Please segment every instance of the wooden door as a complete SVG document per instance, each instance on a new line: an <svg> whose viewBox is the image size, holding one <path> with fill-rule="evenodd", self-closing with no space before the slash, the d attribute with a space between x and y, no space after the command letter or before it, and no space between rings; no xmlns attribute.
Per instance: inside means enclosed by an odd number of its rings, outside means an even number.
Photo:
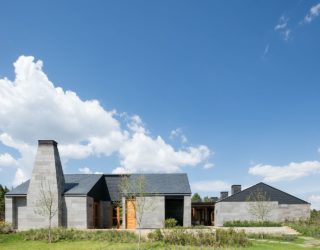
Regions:
<svg viewBox="0 0 320 250"><path fill-rule="evenodd" d="M136 229L136 214L135 203L136 201L132 199L133 200L126 200L126 228L129 229Z"/></svg>

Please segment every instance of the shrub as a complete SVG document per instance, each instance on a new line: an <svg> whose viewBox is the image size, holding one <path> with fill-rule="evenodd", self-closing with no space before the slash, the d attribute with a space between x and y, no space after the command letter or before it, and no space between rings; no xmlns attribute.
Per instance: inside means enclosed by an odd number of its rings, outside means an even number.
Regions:
<svg viewBox="0 0 320 250"><path fill-rule="evenodd" d="M308 221L297 221L295 222L286 222L286 226L287 225L299 232L301 234L305 236L308 236L316 238L320 238L320 228L319 224L313 224L312 222Z"/></svg>
<svg viewBox="0 0 320 250"><path fill-rule="evenodd" d="M103 231L101 230L88 231L71 229L59 228L53 228L52 231L52 242L62 241L63 240L87 240L106 241L110 242L131 243L137 241L137 236L133 232L114 230ZM26 240L39 241L37 240L43 241L47 241L48 235L48 229L31 229L31 230L20 232L24 239Z"/></svg>
<svg viewBox="0 0 320 250"><path fill-rule="evenodd" d="M290 242L295 241L298 237L297 235L279 234L269 234L261 233L259 234L247 234L248 238L255 239L265 239L272 240L285 241Z"/></svg>
<svg viewBox="0 0 320 250"><path fill-rule="evenodd" d="M173 218L169 218L165 220L164 225L165 223L165 228L172 228L176 226L177 224L177 220Z"/></svg>
<svg viewBox="0 0 320 250"><path fill-rule="evenodd" d="M217 229L216 232L216 241L219 247L220 246L233 246L242 247L247 246L250 244L248 239L244 231L242 230L239 232L235 231L235 230L231 228L227 230L221 229Z"/></svg>
<svg viewBox="0 0 320 250"><path fill-rule="evenodd" d="M245 221L236 220L234 221L230 221L224 222L224 225L222 226L229 227L280 227L283 225L279 222L265 221L251 221L243 220Z"/></svg>
<svg viewBox="0 0 320 250"><path fill-rule="evenodd" d="M154 241L162 241L163 239L163 235L160 229L157 229L149 233L148 234L147 236L149 240Z"/></svg>
<svg viewBox="0 0 320 250"><path fill-rule="evenodd" d="M179 228L180 229L174 228L175 229L161 230L156 230L148 234L148 239L154 241L162 241L167 244L189 246L211 246L215 247L234 246L244 247L249 245L249 242L244 232L239 233L232 229L226 230L217 230L216 233L210 230L191 230Z"/></svg>
<svg viewBox="0 0 320 250"><path fill-rule="evenodd" d="M14 232L14 230L11 224L3 221L0 221L0 234L8 234Z"/></svg>

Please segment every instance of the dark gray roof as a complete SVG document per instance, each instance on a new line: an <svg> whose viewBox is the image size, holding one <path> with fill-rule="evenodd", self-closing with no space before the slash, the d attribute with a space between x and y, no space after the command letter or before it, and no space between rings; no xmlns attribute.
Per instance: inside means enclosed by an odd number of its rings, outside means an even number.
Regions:
<svg viewBox="0 0 320 250"><path fill-rule="evenodd" d="M278 201L279 204L309 204L309 203L303 200L289 194L280 190L270 186L262 182L259 183L244 190L238 193L232 195L223 199L218 201L219 202L240 202L247 201L249 196L254 192L258 190L264 193L269 201Z"/></svg>
<svg viewBox="0 0 320 250"><path fill-rule="evenodd" d="M149 195L191 195L191 191L189 183L187 174L183 174L179 173L180 174L129 174L127 175L129 179L130 183L134 184L139 176L144 176L146 185L144 192ZM106 184L108 188L110 199L113 201L118 201L121 197L119 189L120 182L123 175L105 175Z"/></svg>
<svg viewBox="0 0 320 250"><path fill-rule="evenodd" d="M155 194L178 195L190 195L191 191L189 183L187 174L181 173L177 173L179 174L131 174L130 177L130 181L134 183L141 175L145 177L146 185L145 189L145 193L151 194Z"/></svg>
<svg viewBox="0 0 320 250"><path fill-rule="evenodd" d="M64 194L72 196L75 195L94 195L93 192L102 192L101 188L95 190L97 184L103 176L107 187L107 200L116 201L120 200L119 186L122 176L123 175L83 174L65 174L65 190ZM134 183L139 176L144 176L146 182L145 193L152 195L191 195L191 191L187 174L177 174L128 174L130 182ZM8 196L26 195L29 187L29 181L27 181L6 194Z"/></svg>
<svg viewBox="0 0 320 250"><path fill-rule="evenodd" d="M93 187L103 175L101 174L66 174L64 175L65 179L65 189L64 194L67 195L84 195L88 194ZM28 180L7 193L5 194L8 196L25 195L27 194L30 180Z"/></svg>

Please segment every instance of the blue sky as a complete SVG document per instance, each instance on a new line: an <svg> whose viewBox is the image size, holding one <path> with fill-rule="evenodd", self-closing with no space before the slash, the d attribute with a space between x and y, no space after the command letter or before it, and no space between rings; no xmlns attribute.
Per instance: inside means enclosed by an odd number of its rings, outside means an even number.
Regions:
<svg viewBox="0 0 320 250"><path fill-rule="evenodd" d="M0 21L0 121L0 182L10 186L27 178L31 171L35 144L39 137L56 139L62 147L65 173L96 172L111 172L115 169L148 172L187 172L194 191L213 196L233 183L247 186L263 181L310 201L320 208L320 153L319 79L320 1L90 1L67 2L63 1L2 1ZM99 104L88 105L87 100L98 100ZM74 99L66 90L71 90L78 99ZM63 88L62 94L56 91L57 87ZM50 78L50 85L43 74Z"/></svg>

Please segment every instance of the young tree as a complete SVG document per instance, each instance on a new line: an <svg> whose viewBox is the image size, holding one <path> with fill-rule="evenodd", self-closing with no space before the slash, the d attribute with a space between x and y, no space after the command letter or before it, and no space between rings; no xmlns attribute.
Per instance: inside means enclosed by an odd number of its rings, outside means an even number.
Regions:
<svg viewBox="0 0 320 250"><path fill-rule="evenodd" d="M273 207L272 202L271 204L270 199L267 195L262 189L259 188L250 193L251 194L247 197L248 207L249 213L253 216L260 221L264 221L269 218L268 217Z"/></svg>
<svg viewBox="0 0 320 250"><path fill-rule="evenodd" d="M194 193L194 194L191 199L193 203L194 202L201 202L201 200L202 200L200 195L198 193Z"/></svg>
<svg viewBox="0 0 320 250"><path fill-rule="evenodd" d="M57 204L57 198L53 191L51 186L49 182L41 182L40 189L40 196L36 203L37 208L35 209L35 213L45 217L48 219L48 240L50 244L52 241L51 231L52 229L52 218L57 214L59 206L59 204Z"/></svg>
<svg viewBox="0 0 320 250"><path fill-rule="evenodd" d="M5 186L4 188L0 183L0 221L3 221L5 218L5 194L10 190Z"/></svg>
<svg viewBox="0 0 320 250"><path fill-rule="evenodd" d="M203 202L212 202L212 199L207 196L206 196L203 198Z"/></svg>
<svg viewBox="0 0 320 250"><path fill-rule="evenodd" d="M140 175L136 177L136 178L132 180L125 174L121 179L120 186L119 188L122 195L128 201L132 202L133 207L136 215L136 220L138 227L139 236L138 241L138 249L140 250L141 238L141 227L142 223L145 213L153 211L155 207L154 202L154 196L147 196L146 189L146 181L144 176Z"/></svg>

